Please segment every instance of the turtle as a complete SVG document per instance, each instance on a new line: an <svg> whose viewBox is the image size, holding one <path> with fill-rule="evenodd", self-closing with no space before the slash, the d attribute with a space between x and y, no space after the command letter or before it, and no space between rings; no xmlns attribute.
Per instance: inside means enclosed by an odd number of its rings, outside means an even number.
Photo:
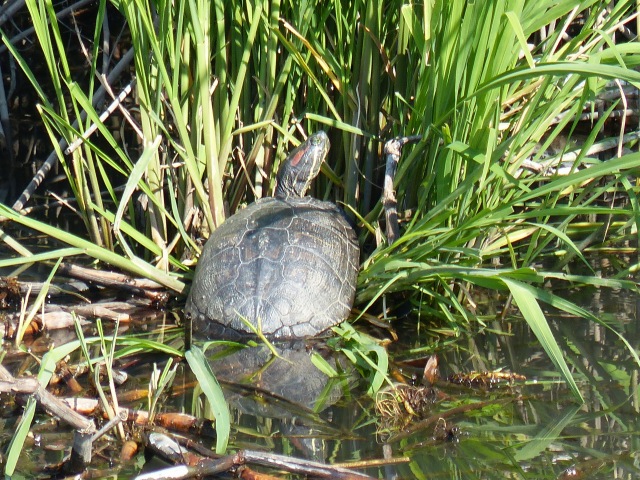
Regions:
<svg viewBox="0 0 640 480"><path fill-rule="evenodd" d="M199 258L185 308L185 313L194 339L231 338L259 333L273 339L296 339L316 336L346 319L352 308L355 295L360 253L357 236L351 223L336 204L305 195L312 181L317 175L329 149L329 140L325 131L317 131L291 152L278 170L274 196L261 198L228 218L209 237Z"/></svg>

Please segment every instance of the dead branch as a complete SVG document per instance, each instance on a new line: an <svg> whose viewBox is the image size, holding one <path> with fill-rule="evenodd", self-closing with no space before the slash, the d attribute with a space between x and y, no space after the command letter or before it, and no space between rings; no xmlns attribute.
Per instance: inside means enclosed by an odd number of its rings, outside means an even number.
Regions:
<svg viewBox="0 0 640 480"><path fill-rule="evenodd" d="M57 152L54 150L45 161L27 187L22 193L18 200L14 204L12 208L21 213L22 209L45 178L57 161ZM107 78L108 83L113 83L129 66L133 60L135 52L133 48L125 53L125 54L111 72ZM101 104L104 100L106 90L102 86L96 90L93 96L93 105L96 106ZM83 111L80 116L80 118L75 120L72 126L77 129L80 121L86 120L87 113ZM61 139L59 143L60 148L64 150L68 145L65 139Z"/></svg>
<svg viewBox="0 0 640 480"><path fill-rule="evenodd" d="M390 246L399 236L399 228L397 212L397 201L395 196L394 181L398 163L401 155L402 147L408 143L416 143L422 139L421 134L407 137L405 136L395 138L387 141L384 148L384 152L386 157L386 165L382 201L385 210L386 222L387 242Z"/></svg>
<svg viewBox="0 0 640 480"><path fill-rule="evenodd" d="M93 436L97 431L94 423L67 406L64 402L56 397L45 389L36 378L30 377L15 378L5 367L0 364L0 392L11 393L15 395L30 395L51 415L70 425L75 431L74 444L72 448L73 453L80 459L85 466L91 462Z"/></svg>
<svg viewBox="0 0 640 480"><path fill-rule="evenodd" d="M149 448L165 458L182 464L171 468L137 476L137 480L149 480L162 478L183 479L192 478L198 476L208 476L230 471L252 464L320 478L327 478L339 480L368 480L374 478L345 468L271 453L246 450L241 450L233 454L214 459L195 456L191 454L175 440L161 433L153 432L146 439Z"/></svg>

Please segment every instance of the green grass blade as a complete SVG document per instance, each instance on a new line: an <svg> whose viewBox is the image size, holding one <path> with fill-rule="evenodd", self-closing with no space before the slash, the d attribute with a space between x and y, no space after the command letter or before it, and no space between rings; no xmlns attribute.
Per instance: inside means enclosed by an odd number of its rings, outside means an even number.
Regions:
<svg viewBox="0 0 640 480"><path fill-rule="evenodd" d="M206 358L201 350L197 346L193 346L184 353L191 369L199 383L213 411L215 417L216 439L216 453L220 455L225 454L230 433L230 415L228 407L221 388Z"/></svg>
<svg viewBox="0 0 640 480"><path fill-rule="evenodd" d="M369 385L367 394L373 397L382 386L385 381L389 384L393 383L387 375L389 363L389 357L386 349L382 346L374 339L357 331L347 322L331 328L342 340L347 345L341 345L336 347L341 351L369 378ZM337 343L334 339L331 343L335 346ZM375 361L371 358L375 355Z"/></svg>
<svg viewBox="0 0 640 480"><path fill-rule="evenodd" d="M4 268L13 266L33 263L44 262L61 258L81 255L84 254L84 250L79 248L64 248L32 255L14 258L0 260L0 268Z"/></svg>
<svg viewBox="0 0 640 480"><path fill-rule="evenodd" d="M115 233L119 238L124 249L126 250L130 257L134 256L126 242L120 231L120 226L124 213L135 190L138 184L147 170L149 163L156 154L162 138L158 135L150 145L146 145L140 158L136 163L125 185L124 191L120 200L112 226Z"/></svg>
<svg viewBox="0 0 640 480"><path fill-rule="evenodd" d="M185 288L184 283L172 276L144 262L132 261L82 238L48 225L44 223L19 214L4 205L0 204L0 217L5 217L34 230L38 231L57 239L61 242L66 243L77 248L83 249L86 254L101 261L137 275L152 279L165 286L181 293Z"/></svg>
<svg viewBox="0 0 640 480"><path fill-rule="evenodd" d="M519 462L530 460L542 454L555 442L556 442L566 427L571 424L575 417L582 408L579 404L567 408L555 419L551 419L533 439L527 443L515 453L515 459Z"/></svg>
<svg viewBox="0 0 640 480"><path fill-rule="evenodd" d="M528 324L540 342L541 346L549 356L551 360L559 371L573 394L574 398L581 403L584 403L584 399L566 363L561 350L553 335L545 317L539 305L529 290L528 286L512 279L504 278L502 280L509 289L517 305Z"/></svg>
<svg viewBox="0 0 640 480"><path fill-rule="evenodd" d="M27 329L30 325L35 316L43 305L48 294L51 282L63 258L59 258L51 270L36 298L29 308L29 312L24 321L19 327L16 333L15 340L16 346L19 346L22 342L24 334Z"/></svg>
<svg viewBox="0 0 640 480"><path fill-rule="evenodd" d="M22 451L33 420L37 403L34 397L30 396L27 401L20 421L9 445L6 454L5 475L10 476L14 474L17 462ZM77 349L81 344L77 341L73 341L47 352L43 357L37 379L42 387L46 388L56 370L58 362Z"/></svg>
<svg viewBox="0 0 640 480"><path fill-rule="evenodd" d="M37 403L34 397L30 395L25 406L20 420L6 452L6 461L4 471L6 476L11 477L14 473L20 454L24 448L24 443L28 435L35 413Z"/></svg>

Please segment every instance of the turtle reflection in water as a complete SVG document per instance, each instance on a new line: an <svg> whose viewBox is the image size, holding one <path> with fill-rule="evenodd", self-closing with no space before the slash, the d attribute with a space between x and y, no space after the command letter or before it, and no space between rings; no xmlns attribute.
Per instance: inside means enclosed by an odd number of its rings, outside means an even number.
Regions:
<svg viewBox="0 0 640 480"><path fill-rule="evenodd" d="M184 311L191 319L194 338L216 338L255 333L246 321L263 334L276 339L311 337L346 319L353 305L359 261L359 249L355 232L342 212L335 204L304 196L312 181L317 175L329 149L327 134L321 131L312 135L289 155L278 171L275 197L260 199L229 218L212 233L201 254Z"/></svg>
<svg viewBox="0 0 640 480"><path fill-rule="evenodd" d="M341 423L333 424L330 420L335 415L340 415L341 408L332 408L342 397L345 390L349 390L355 385L359 378L354 366L344 354L324 347L322 341L317 342L307 339L277 342L277 356L264 344L231 352L226 343L213 344L207 351L211 367L224 390L224 396L229 405L232 416L237 422L238 427L235 440L237 444L248 443L274 442L276 438L287 438L293 451L289 454L322 462L327 462L331 453L331 438L348 436L348 430L343 431ZM312 362L312 352L325 362L335 371L340 372L338 377L330 378ZM256 438L254 431L256 422L262 426Z"/></svg>

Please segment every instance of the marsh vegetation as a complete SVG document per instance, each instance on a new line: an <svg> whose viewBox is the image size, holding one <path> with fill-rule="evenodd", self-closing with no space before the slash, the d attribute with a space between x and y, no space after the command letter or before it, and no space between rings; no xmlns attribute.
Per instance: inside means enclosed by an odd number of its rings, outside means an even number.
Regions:
<svg viewBox="0 0 640 480"><path fill-rule="evenodd" d="M523 475L531 458L542 459L534 470L558 476L547 448L575 418L587 394L608 407L637 410L637 342L626 320L606 315L606 305L572 300L576 289L607 298L636 294L638 222L637 178L640 159L637 148L640 45L637 40L637 6L632 2L585 1L427 2L208 2L84 1L80 2L8 1L0 9L2 96L0 115L4 141L0 183L0 267L6 276L26 280L28 267L38 266L43 287L18 309L11 340L19 350L34 339L28 329L37 315L47 316L49 288L59 288L60 277L94 271L96 284L108 283L100 273L113 270L128 276L108 280L126 287L127 295L144 293L178 313L204 240L225 218L249 203L272 192L279 163L307 134L327 130L333 147L311 194L339 203L358 227L362 256L353 319L335 329L330 348L346 355L364 382L362 390L368 400L391 382L389 365L419 363L436 352L460 370L482 358L487 369L528 367L532 358L545 358L543 389L560 380L566 416L525 451L510 457L510 467ZM151 415L174 378L175 368L166 360L185 357L179 333L150 338L93 323L84 333L78 322L72 338L43 355L27 368L44 389L66 355L96 371L137 355L166 364L153 377L149 408ZM384 175L382 147L390 137L416 134L423 140L404 149L394 185L401 221L399 239L387 243L380 196ZM223 420L226 402L197 348L185 354L210 402L203 414L216 413L218 454L225 453L229 433L243 430ZM36 408L33 394L7 447L3 463L6 474L14 472ZM614 401L595 387L610 376L627 395ZM518 357L507 340L514 328L530 350L527 359ZM613 357L603 360L590 352L604 334ZM509 414L524 425L548 403ZM316 358L318 368L344 382L343 372ZM356 424L373 422L373 408L365 408ZM500 414L488 407L480 417L498 422ZM10 366L28 355L12 349ZM398 348L394 347L394 331L406 332ZM616 450L625 467L634 460ZM590 461L595 452L584 450L579 458ZM421 460L411 470L428 472ZM420 447L402 445L407 456ZM616 420L634 430L622 413ZM118 410L106 400L105 412Z"/></svg>

